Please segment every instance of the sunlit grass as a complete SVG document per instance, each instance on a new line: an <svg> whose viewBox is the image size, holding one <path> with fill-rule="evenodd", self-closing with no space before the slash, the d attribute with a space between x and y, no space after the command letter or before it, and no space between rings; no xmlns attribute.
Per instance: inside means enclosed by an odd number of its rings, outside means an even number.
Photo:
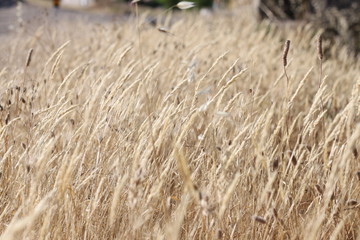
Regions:
<svg viewBox="0 0 360 240"><path fill-rule="evenodd" d="M0 47L1 110L0 115L0 230L3 239L262 239L359 239L360 168L359 163L359 63L347 57L345 49L337 51L324 40L323 48L334 55L323 58L321 68L316 45L318 34L307 25L283 29L257 23L248 10L233 14L215 15L210 18L198 16L190 12L153 26L147 22L145 14L127 22L92 25L79 21L64 21L39 27L35 32L24 30L7 38ZM282 57L284 42L288 39L292 41L287 57L286 72L289 78L287 86ZM33 50L29 62L29 49Z"/></svg>

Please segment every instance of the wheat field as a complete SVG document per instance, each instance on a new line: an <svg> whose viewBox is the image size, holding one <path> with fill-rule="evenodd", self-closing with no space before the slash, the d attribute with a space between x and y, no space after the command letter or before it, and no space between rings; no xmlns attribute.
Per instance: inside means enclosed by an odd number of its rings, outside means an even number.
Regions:
<svg viewBox="0 0 360 240"><path fill-rule="evenodd" d="M172 18L167 14L155 27L147 22L146 13L123 22L94 25L81 21L63 21L51 24L46 22L36 29L19 29L18 33L2 37L0 65L1 92L0 125L0 239L360 239L360 127L359 123L360 61L348 56L346 49L325 39L323 43L324 59L320 61L316 42L321 32L306 24L276 26L272 24L257 22L250 10L228 13L221 13L208 17L189 12L178 13ZM291 41L284 68L283 49L286 39Z"/></svg>

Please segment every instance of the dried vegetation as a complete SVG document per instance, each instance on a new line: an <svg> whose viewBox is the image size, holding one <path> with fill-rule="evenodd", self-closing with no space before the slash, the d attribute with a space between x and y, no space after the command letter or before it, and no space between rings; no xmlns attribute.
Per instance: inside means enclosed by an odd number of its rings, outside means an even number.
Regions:
<svg viewBox="0 0 360 240"><path fill-rule="evenodd" d="M154 27L146 23L144 16L139 17L140 31L136 30L136 21L90 26L83 22L58 22L53 25L44 25L35 32L24 29L17 34L7 37L0 47L1 110L0 115L0 239L360 239L360 220L359 99L360 93L359 62L348 57L346 49L337 51L336 57L318 59L318 35L306 24L284 31L265 24L258 24L245 10L235 15L216 15L210 18L184 13L172 23ZM292 40L284 68L282 51L286 39ZM335 47L324 41L321 47L335 52Z"/></svg>

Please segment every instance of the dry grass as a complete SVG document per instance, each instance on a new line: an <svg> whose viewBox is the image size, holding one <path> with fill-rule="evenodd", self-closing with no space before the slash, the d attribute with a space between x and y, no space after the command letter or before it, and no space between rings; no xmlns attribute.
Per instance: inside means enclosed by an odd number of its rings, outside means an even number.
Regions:
<svg viewBox="0 0 360 240"><path fill-rule="evenodd" d="M204 18L188 14L178 17L172 25L152 26L144 23L144 18L140 17L141 30L140 40L135 22L90 26L81 22L62 22L58 25L40 27L35 33L26 31L10 37L1 46L0 75L1 83L0 142L0 224L1 239L278 239L360 239L360 221L359 100L360 93L359 62L347 58L345 50L341 50L336 58L324 58L322 65L324 79L319 87L320 65L316 48L317 34L305 25L284 31L264 24L257 24L246 11L234 16L219 16ZM286 39L291 40L286 69L289 79L289 99L282 61L282 49ZM157 31L161 26L168 32ZM325 40L322 47L329 48Z"/></svg>

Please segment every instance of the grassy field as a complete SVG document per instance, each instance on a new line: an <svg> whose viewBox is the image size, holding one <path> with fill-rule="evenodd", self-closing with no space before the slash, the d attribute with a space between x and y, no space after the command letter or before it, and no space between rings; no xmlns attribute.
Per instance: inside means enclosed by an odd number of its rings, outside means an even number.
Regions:
<svg viewBox="0 0 360 240"><path fill-rule="evenodd" d="M0 239L360 239L360 141L360 98L360 62L349 58L345 49L323 41L324 60L320 61L317 46L319 32L306 25L275 26L256 22L249 10L206 17L186 12L155 26L147 23L144 15L125 22L90 25L85 22L62 20L47 26L47 21L35 31L20 30L17 34L3 36L0 48L1 109L0 116ZM283 59L283 47L287 39L291 40L285 75Z"/></svg>

